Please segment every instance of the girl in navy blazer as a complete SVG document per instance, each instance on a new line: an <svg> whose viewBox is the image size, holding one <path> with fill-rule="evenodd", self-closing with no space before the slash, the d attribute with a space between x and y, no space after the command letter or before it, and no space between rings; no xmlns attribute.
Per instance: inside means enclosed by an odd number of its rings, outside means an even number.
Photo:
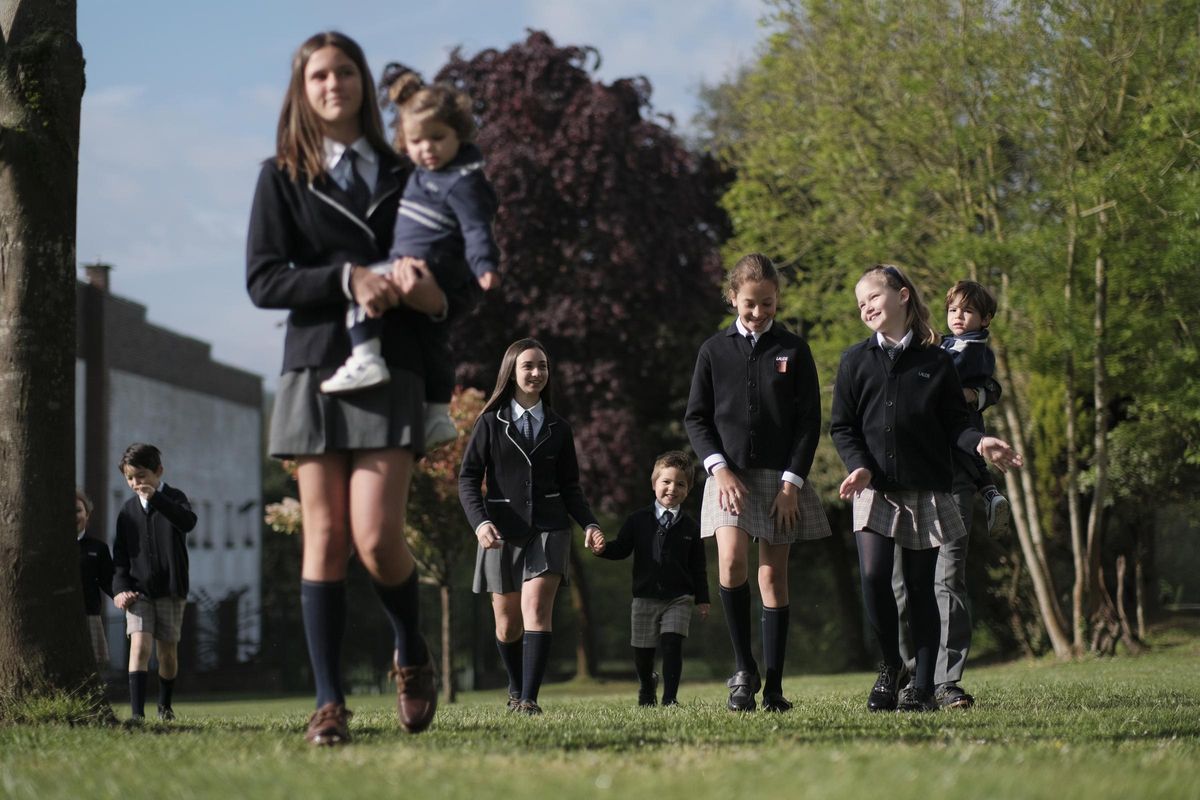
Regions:
<svg viewBox="0 0 1200 800"><path fill-rule="evenodd" d="M585 546L597 553L604 550L604 537L582 491L573 435L569 424L552 410L548 356L544 347L535 339L522 339L510 345L503 356L496 385L477 421L462 460L459 485L459 498L479 543L473 591L491 593L496 625L497 646L509 677L509 710L532 715L542 713L537 701L549 654L554 600L558 587L568 580L570 518L585 528Z"/></svg>
<svg viewBox="0 0 1200 800"><path fill-rule="evenodd" d="M820 435L820 399L817 372L807 342L775 321L780 278L771 261L761 253L744 256L728 274L727 296L737 315L733 324L704 343L698 355L684 422L693 448L711 477L706 481L701 514L702 537L717 537L720 593L735 655L735 672L728 682L730 711L754 711L756 691L763 690L763 710L781 712L793 707L782 692L782 674L790 616L787 567L791 543L830 536L831 532L817 495L807 481ZM751 649L750 588L748 578L748 552L751 540L757 540L759 556L758 582L763 604L761 621L766 681L761 680Z"/></svg>
<svg viewBox="0 0 1200 800"><path fill-rule="evenodd" d="M400 262L392 275L377 275L364 266L387 258L405 172L385 140L371 76L359 45L341 33L324 32L307 39L296 52L279 122L276 155L263 164L252 207L247 245L247 289L256 306L289 310L281 376L272 419L269 447L272 456L295 459L304 526L301 595L302 613L317 692L317 709L310 719L306 738L317 746L344 743L350 738L339 662L346 615L345 580L350 553L355 552L371 578L394 633L393 675L397 684L397 712L404 729L417 733L431 723L436 707L436 684L429 654L419 628L418 575L404 536L407 495L414 459L423 449L423 381L420 327L445 314L450 301L421 262ZM370 316L383 316L382 354L394 377L389 384L342 398L321 394L317 388L351 352L344 319L348 299L354 299Z"/></svg>
<svg viewBox="0 0 1200 800"><path fill-rule="evenodd" d="M940 618L935 591L935 571L940 546L967 534L952 495L953 447L985 456L1001 469L1022 465L1022 457L1003 441L973 429L956 370L931 325L929 312L912 282L894 265L879 265L865 272L855 287L861 318L873 335L843 353L836 381L830 433L849 473L838 490L842 499L853 500L853 517L865 608L884 657L868 701L869 710L936 711L932 686L940 633ZM903 668L900 654L898 613L892 586L895 546L901 547L902 568L910 609L908 624L916 650L916 669L910 683L898 699Z"/></svg>

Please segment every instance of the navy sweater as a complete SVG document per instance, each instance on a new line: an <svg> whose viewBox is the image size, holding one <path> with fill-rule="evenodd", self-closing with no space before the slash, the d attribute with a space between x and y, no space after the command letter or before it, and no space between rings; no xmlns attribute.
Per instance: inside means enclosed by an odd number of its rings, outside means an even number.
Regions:
<svg viewBox="0 0 1200 800"><path fill-rule="evenodd" d="M114 565L107 544L97 539L86 535L78 539L80 558L80 569L86 614L90 616L100 615L101 611L101 592L112 598L113 594Z"/></svg>
<svg viewBox="0 0 1200 800"><path fill-rule="evenodd" d="M959 379L949 355L937 346L908 345L894 362L890 361L873 334L870 338L844 351L834 387L831 435L848 472L863 467L872 471L872 487L881 490L910 490L952 491L954 446L973 454L983 434L973 428Z"/></svg>
<svg viewBox="0 0 1200 800"><path fill-rule="evenodd" d="M807 480L820 436L821 416L819 385L815 365L807 343L775 322L751 350L749 341L738 333L736 324L706 340L698 354L684 422L691 444L701 461L719 452L735 472L749 468L765 468L791 472Z"/></svg>
<svg viewBox="0 0 1200 800"><path fill-rule="evenodd" d="M139 498L135 495L125 503L118 514L113 551L115 573L113 581L114 594L132 590L151 599L165 597L187 598L189 589L188 558L186 535L195 527L197 519L185 494L174 487L164 485L151 496L148 509L143 509Z"/></svg>
<svg viewBox="0 0 1200 800"><path fill-rule="evenodd" d="M625 521L616 540L607 543L600 557L611 560L623 560L632 553L634 558L632 592L634 597L667 600L686 595L694 595L696 604L710 603L706 569L706 555L698 524L692 517L678 510L679 518L665 532L659 524L655 506L651 505L632 513Z"/></svg>

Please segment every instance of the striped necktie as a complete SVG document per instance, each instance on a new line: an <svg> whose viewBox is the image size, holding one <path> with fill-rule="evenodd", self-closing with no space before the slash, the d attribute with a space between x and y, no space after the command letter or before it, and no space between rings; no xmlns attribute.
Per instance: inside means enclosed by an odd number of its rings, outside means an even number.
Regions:
<svg viewBox="0 0 1200 800"><path fill-rule="evenodd" d="M521 431L528 444L533 445L535 441L534 436L534 431L533 416L531 411L526 410L521 419Z"/></svg>

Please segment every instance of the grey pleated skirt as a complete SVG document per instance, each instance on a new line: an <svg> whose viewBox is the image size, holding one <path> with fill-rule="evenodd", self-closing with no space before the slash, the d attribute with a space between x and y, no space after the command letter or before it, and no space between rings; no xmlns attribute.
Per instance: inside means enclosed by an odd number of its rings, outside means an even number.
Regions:
<svg viewBox="0 0 1200 800"><path fill-rule="evenodd" d="M334 368L294 370L282 375L275 398L268 444L269 454L277 459L342 451L408 447L420 456L424 449L424 380L415 373L393 368L390 383L358 392L333 396L321 394L319 384L333 373Z"/></svg>
<svg viewBox="0 0 1200 800"><path fill-rule="evenodd" d="M478 548L472 589L476 593L494 593L505 594L520 591L524 582L544 574L557 574L562 577L561 586L569 585L569 568L570 530L559 530L538 533L523 541L502 540L501 547L492 549Z"/></svg>
<svg viewBox="0 0 1200 800"><path fill-rule="evenodd" d="M813 540L830 536L832 532L818 496L808 481L799 491L798 504L799 512L797 520L791 529L777 530L770 512L782 480L782 471L767 469L748 469L737 475L747 487L750 496L743 501L742 515L736 515L721 509L716 479L710 476L705 483L701 515L701 537L712 537L719 527L738 527L753 537L772 545L787 544L803 540Z"/></svg>
<svg viewBox="0 0 1200 800"><path fill-rule="evenodd" d="M967 535L961 515L951 493L945 492L907 490L884 492L868 488L858 493L853 502L853 526L855 531L866 530L895 540L902 548L919 550L937 547Z"/></svg>

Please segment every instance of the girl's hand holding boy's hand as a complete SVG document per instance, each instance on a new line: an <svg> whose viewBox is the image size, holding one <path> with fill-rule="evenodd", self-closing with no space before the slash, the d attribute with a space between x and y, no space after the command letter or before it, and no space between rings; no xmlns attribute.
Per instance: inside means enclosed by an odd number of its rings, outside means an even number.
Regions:
<svg viewBox="0 0 1200 800"><path fill-rule="evenodd" d="M844 479L839 488L839 497L844 500L851 500L860 492L868 488L873 477L872 472L868 469L859 467L852 472Z"/></svg>
<svg viewBox="0 0 1200 800"><path fill-rule="evenodd" d="M707 620L709 616L711 608L711 604L707 603L701 603L696 606L699 617L703 621Z"/></svg>
<svg viewBox="0 0 1200 800"><path fill-rule="evenodd" d="M717 481L719 505L722 510L737 515L742 514L743 502L749 493L746 487L728 466L717 469L713 474L713 479Z"/></svg>
<svg viewBox="0 0 1200 800"><path fill-rule="evenodd" d="M367 316L374 318L380 316L400 302L401 290L390 277L377 274L370 269L360 266L356 266L351 269L350 278L350 289L356 303L366 311Z"/></svg>
<svg viewBox="0 0 1200 800"><path fill-rule="evenodd" d="M485 523L475 532L480 545L485 549L495 549L501 547L501 540L499 536L498 531L492 523Z"/></svg>
<svg viewBox="0 0 1200 800"><path fill-rule="evenodd" d="M601 554L605 548L605 538L601 530L596 527L590 527L585 533L585 547L597 555Z"/></svg>
<svg viewBox="0 0 1200 800"><path fill-rule="evenodd" d="M1012 448L1007 442L991 436L984 436L981 440L977 449L980 454L1002 472L1007 472L1007 468L1017 468L1023 466L1023 457Z"/></svg>
<svg viewBox="0 0 1200 800"><path fill-rule="evenodd" d="M795 524L799 516L798 501L799 489L793 484L785 480L773 503L770 513L775 522L776 531L790 530Z"/></svg>
<svg viewBox="0 0 1200 800"><path fill-rule="evenodd" d="M114 597L114 605L121 610L126 610L138 597L138 593L131 591L126 591L120 593Z"/></svg>

